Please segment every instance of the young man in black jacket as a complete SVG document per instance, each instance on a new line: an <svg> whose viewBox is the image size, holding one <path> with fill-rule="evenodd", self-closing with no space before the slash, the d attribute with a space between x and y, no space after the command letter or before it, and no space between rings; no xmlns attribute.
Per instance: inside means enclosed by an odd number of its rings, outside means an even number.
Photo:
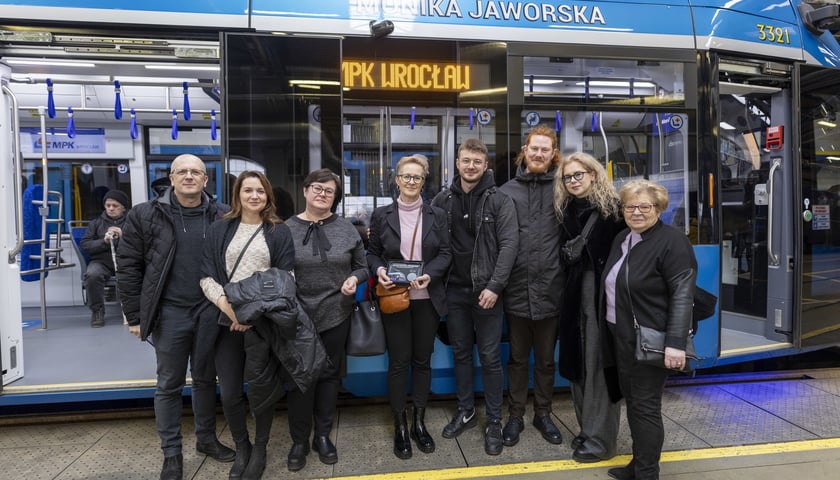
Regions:
<svg viewBox="0 0 840 480"><path fill-rule="evenodd" d="M218 441L215 431L216 405L216 375L214 363L214 346L219 326L215 323L193 321L190 309L204 298L199 282L201 275L202 249L210 224L230 209L226 205L214 203L203 191L207 183L206 166L197 156L185 154L173 159L170 176L172 186L156 198L133 208L127 216L118 255L118 289L130 332L144 342L151 335L157 358L157 383L154 401L156 424L165 458L160 476L160 480L182 480L183 467L181 425L182 393L189 364L192 380L192 401L198 452L223 462L233 462L236 453Z"/></svg>
<svg viewBox="0 0 840 480"><path fill-rule="evenodd" d="M488 170L487 147L478 139L468 139L460 146L456 162L459 174L455 177L451 188L438 194L432 204L446 210L453 259L446 287L448 309L447 326L453 352L456 387L458 399L458 410L441 434L446 438L454 438L478 423L474 403L473 343L477 345L484 389L487 424L485 432L485 452L490 455L499 455L503 449L502 429L503 373L500 357L500 344L503 321L500 296L505 287L515 259L518 246L518 236L516 214L512 200L497 190L492 171Z"/></svg>

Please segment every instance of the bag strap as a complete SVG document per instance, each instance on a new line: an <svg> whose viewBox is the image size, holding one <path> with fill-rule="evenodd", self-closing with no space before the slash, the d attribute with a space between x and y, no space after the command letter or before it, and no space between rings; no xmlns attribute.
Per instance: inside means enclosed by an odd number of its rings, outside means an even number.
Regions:
<svg viewBox="0 0 840 480"><path fill-rule="evenodd" d="M589 234L594 226L596 220L598 216L598 210L596 209L591 212L585 225L582 230L581 235L584 239L588 240Z"/></svg>
<svg viewBox="0 0 840 480"><path fill-rule="evenodd" d="M413 259L414 250L417 233L420 221L422 217L423 212L423 208L421 204L418 214L417 220L414 228L411 246L410 252L410 256L409 261L412 261Z"/></svg>
<svg viewBox="0 0 840 480"><path fill-rule="evenodd" d="M238 256L236 261L230 274L229 273L229 278L233 278L233 276L237 268L247 249L251 243L257 235L262 229L262 225L261 223L252 235L247 242L240 252L239 256Z"/></svg>
<svg viewBox="0 0 840 480"><path fill-rule="evenodd" d="M639 328L633 305L632 294L631 295L629 276L629 260L630 252L632 248L632 231L628 236L628 248L624 263L625 263L625 280L627 292L634 324L634 328L637 329Z"/></svg>

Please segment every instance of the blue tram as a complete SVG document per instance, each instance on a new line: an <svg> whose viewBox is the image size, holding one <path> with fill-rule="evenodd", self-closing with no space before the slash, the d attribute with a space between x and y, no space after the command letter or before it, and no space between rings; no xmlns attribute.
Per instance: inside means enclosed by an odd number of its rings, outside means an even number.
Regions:
<svg viewBox="0 0 840 480"><path fill-rule="evenodd" d="M4 19L0 21L0 186L3 204L0 234L8 258L0 278L5 315L0 320L3 377L0 406L151 397L154 359L117 321L105 328L108 337L86 327L78 266L70 245L70 226L98 214L97 188L121 188L138 204L154 194L148 185L168 174L168 162L181 152L197 153L208 162L211 193L226 199L231 175L258 167L300 207L303 177L313 168L328 167L342 174L345 194L338 206L340 214L364 221L375 207L392 202L395 160L406 154L423 153L433 166L425 195L430 198L453 179L456 146L473 136L490 146L490 162L500 184L513 176L513 161L529 128L542 123L556 128L561 152L585 151L602 160L616 185L643 176L667 185L673 204L662 218L684 230L694 245L700 265L698 284L719 296L718 313L702 323L696 338L700 369L840 345L840 236L832 233L840 215L840 95L839 6L798 1L724 0L503 1L497 0L201 1L0 0ZM386 357L348 357L344 388L361 397L385 392ZM433 392L454 391L451 352L439 341L433 357ZM24 217L46 219L38 263L24 252ZM23 201L25 191L32 184L46 185L47 196L34 206ZM33 270L37 282L21 282L21 272Z"/></svg>

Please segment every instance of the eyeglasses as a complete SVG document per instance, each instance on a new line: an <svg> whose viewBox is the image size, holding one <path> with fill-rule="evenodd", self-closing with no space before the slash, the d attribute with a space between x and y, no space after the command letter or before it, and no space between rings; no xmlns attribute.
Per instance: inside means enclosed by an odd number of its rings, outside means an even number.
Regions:
<svg viewBox="0 0 840 480"><path fill-rule="evenodd" d="M636 205L624 205L623 209L625 213L634 213L637 208L641 213L649 213L653 207L653 205L648 203L644 203Z"/></svg>
<svg viewBox="0 0 840 480"><path fill-rule="evenodd" d="M327 197L332 197L336 193L335 189L329 188L325 188L317 184L309 185L310 190L317 195L323 195Z"/></svg>
<svg viewBox="0 0 840 480"><path fill-rule="evenodd" d="M418 183L423 182L424 178L423 176L406 174L400 174L398 175L397 175L403 182L408 183Z"/></svg>
<svg viewBox="0 0 840 480"><path fill-rule="evenodd" d="M459 163L460 163L465 166L469 166L471 164L477 167L481 167L485 164L485 160L483 159L476 159L462 158L464 159L459 159Z"/></svg>
<svg viewBox="0 0 840 480"><path fill-rule="evenodd" d="M200 177L206 175L206 173L204 170L192 169L178 169L172 171L172 174L179 177L184 177L188 174L194 177Z"/></svg>
<svg viewBox="0 0 840 480"><path fill-rule="evenodd" d="M581 181L587 173L592 173L588 171L579 171L569 175L564 175L563 174L562 179L564 183L570 183L573 179L577 181Z"/></svg>

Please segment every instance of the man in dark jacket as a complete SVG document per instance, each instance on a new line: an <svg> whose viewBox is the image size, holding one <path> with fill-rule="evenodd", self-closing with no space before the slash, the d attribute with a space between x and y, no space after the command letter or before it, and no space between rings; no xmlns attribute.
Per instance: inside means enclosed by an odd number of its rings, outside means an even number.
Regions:
<svg viewBox="0 0 840 480"><path fill-rule="evenodd" d="M541 433L544 439L553 444L562 444L562 435L550 417L554 380L554 355L563 281L559 258L560 227L553 206L554 176L560 161L555 131L541 124L531 130L517 160L518 170L515 178L503 185L500 190L510 196L516 208L519 232L518 255L504 295L504 307L508 323L510 357L508 365L509 407L510 417L503 430L504 446L515 446L524 427L524 416L529 384L528 367L531 348L534 352L534 425Z"/></svg>
<svg viewBox="0 0 840 480"><path fill-rule="evenodd" d="M505 287L517 253L518 237L516 214L512 201L496 187L492 171L488 171L487 148L480 140L472 138L467 140L460 146L456 163L459 174L455 177L451 189L442 191L435 198L432 204L446 210L453 259L446 287L448 310L446 323L453 352L458 410L442 433L444 438L454 438L477 424L473 384L473 343L477 344L483 384L487 422L485 433L485 452L490 455L499 455L503 449L502 430L503 374L500 355L500 345L503 321L501 304L498 300Z"/></svg>
<svg viewBox="0 0 840 480"><path fill-rule="evenodd" d="M207 181L206 167L199 157L185 153L172 161L170 177L173 186L156 198L133 208L127 216L118 256L118 285L124 313L131 333L145 341L151 334L157 358L157 384L155 398L156 424L165 458L160 476L161 480L181 480L183 473L181 426L182 392L189 363L192 380L192 401L198 452L210 456L219 461L230 462L234 460L235 452L219 442L215 433L216 403L214 355L214 343L219 326L214 322L194 322L190 310L205 298L198 282L201 276L202 246L210 224L226 212L230 207L213 202L203 191Z"/></svg>
<svg viewBox="0 0 840 480"><path fill-rule="evenodd" d="M91 311L91 327L96 328L104 326L104 291L106 282L115 274L114 260L112 256L112 248L116 249L125 219L125 214L130 205L128 197L125 193L119 190L114 189L109 191L103 196L104 210L96 219L91 220L83 237L80 242L80 247L90 258L85 271L84 281L87 294L88 306Z"/></svg>

